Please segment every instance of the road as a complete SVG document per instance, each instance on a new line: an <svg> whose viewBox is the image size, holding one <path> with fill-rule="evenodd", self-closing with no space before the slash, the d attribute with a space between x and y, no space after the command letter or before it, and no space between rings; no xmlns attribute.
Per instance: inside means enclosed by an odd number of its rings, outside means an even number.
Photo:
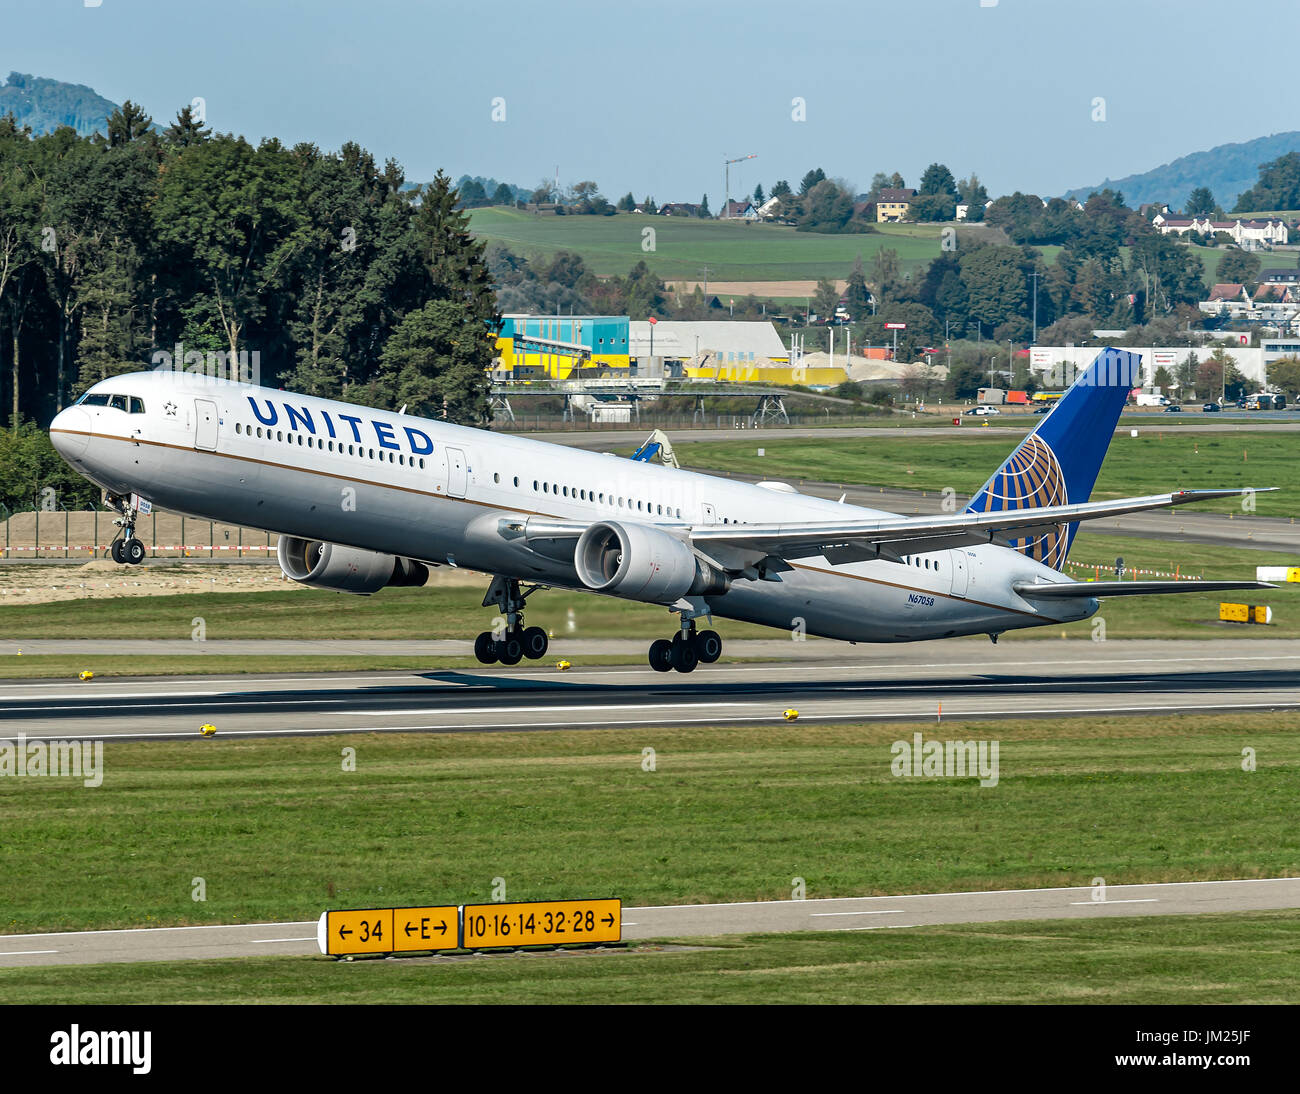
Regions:
<svg viewBox="0 0 1300 1094"><path fill-rule="evenodd" d="M644 907L623 908L623 941L814 931L853 932L963 923L1246 912L1300 907L1300 877L1137 885L1111 885L1100 891L1087 887ZM276 956L319 955L315 921L155 928L0 936L0 968Z"/></svg>
<svg viewBox="0 0 1300 1094"><path fill-rule="evenodd" d="M1063 717L1167 715L1173 713L1300 710L1300 643L1268 638L1226 645L1218 640L1085 642L1037 639L994 645L980 639L855 649L842 647L839 658L786 660L782 665L731 663L703 666L688 677L633 667L590 667L560 673L551 662L530 669L493 667L425 672L170 678L131 680L10 682L0 683L0 738L196 739L200 725L212 722L222 737L413 732L474 732L734 724L780 721L785 710L796 710L803 722L848 722Z"/></svg>

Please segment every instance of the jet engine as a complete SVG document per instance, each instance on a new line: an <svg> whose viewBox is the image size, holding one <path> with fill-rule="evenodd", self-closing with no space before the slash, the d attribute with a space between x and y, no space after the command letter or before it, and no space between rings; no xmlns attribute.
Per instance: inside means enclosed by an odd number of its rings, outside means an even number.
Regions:
<svg viewBox="0 0 1300 1094"><path fill-rule="evenodd" d="M574 558L577 575L588 588L639 601L669 604L687 595L716 595L725 592L729 583L726 574L698 557L687 544L657 528L634 523L604 521L593 524L584 531L576 545Z"/></svg>
<svg viewBox="0 0 1300 1094"><path fill-rule="evenodd" d="M309 539L281 536L277 548L277 559L284 575L310 587L363 595L369 595L386 586L420 586L426 582L429 572L425 565L411 559Z"/></svg>

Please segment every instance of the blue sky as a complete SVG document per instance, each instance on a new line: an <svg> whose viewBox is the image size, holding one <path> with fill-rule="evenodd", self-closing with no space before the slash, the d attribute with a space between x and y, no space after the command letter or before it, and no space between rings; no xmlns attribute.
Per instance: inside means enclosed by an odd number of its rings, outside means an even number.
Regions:
<svg viewBox="0 0 1300 1094"><path fill-rule="evenodd" d="M593 178L612 199L624 193L720 205L724 158L757 152L759 158L733 171L733 195L787 177L793 184L814 165L865 190L874 171L901 172L910 186L935 159L963 177L974 169L994 195L1018 188L1047 195L1157 166L1185 153L1300 127L1281 56L1262 65L1255 49L1296 39L1300 6L1245 2L1122 0L928 0L787 2L618 4L573 0L434 3L415 0L100 0L0 0L0 76L13 69L89 85L112 100L134 99L163 122L196 96L205 99L209 125L256 139L272 135L334 149L349 139L403 164L410 180L425 181L439 168L533 185L559 168L561 184ZM504 99L505 121L492 121L493 100ZM793 121L794 99L803 99L806 120Z"/></svg>

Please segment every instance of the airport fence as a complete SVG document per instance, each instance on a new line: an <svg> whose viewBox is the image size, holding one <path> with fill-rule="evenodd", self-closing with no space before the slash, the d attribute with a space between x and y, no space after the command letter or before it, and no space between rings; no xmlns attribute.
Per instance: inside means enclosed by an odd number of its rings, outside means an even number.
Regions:
<svg viewBox="0 0 1300 1094"><path fill-rule="evenodd" d="M116 514L108 510L72 511L59 509L12 513L3 522L3 562L63 559L86 561L108 557L111 544L121 531L113 522ZM228 560L274 560L278 539L274 533L156 510L138 519L135 531L152 557Z"/></svg>

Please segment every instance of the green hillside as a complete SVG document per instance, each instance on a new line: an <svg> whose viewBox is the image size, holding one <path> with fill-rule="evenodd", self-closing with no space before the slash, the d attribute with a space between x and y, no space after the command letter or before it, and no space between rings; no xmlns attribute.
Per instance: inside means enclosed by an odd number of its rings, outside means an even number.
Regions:
<svg viewBox="0 0 1300 1094"><path fill-rule="evenodd" d="M515 209L487 208L472 212L471 228L478 237L503 242L513 250L533 258L565 250L579 252L588 268L600 275L624 274L643 259L659 277L701 280L707 263L709 280L802 280L847 277L858 254L868 266L882 246L897 250L904 272L915 270L939 255L941 225L882 225L877 233L854 235L828 235L800 232L791 227L732 221L721 221L634 214L610 216L535 216ZM644 228L654 228L654 251L642 250Z"/></svg>

